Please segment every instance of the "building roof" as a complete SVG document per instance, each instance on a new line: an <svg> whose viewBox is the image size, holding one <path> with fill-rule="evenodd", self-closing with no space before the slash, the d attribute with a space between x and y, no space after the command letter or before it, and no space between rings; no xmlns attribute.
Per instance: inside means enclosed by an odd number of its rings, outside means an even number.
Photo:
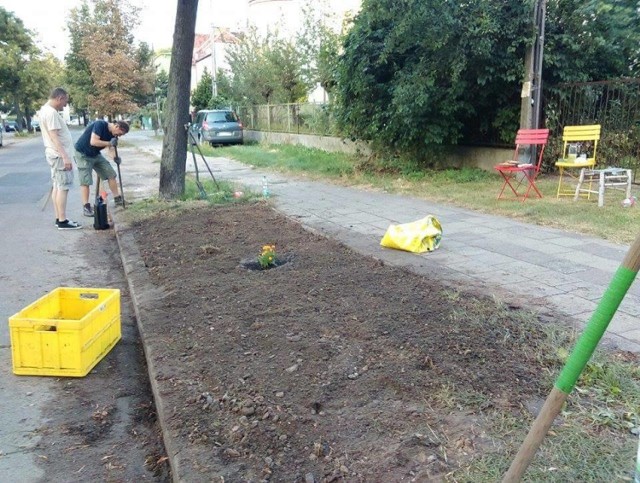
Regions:
<svg viewBox="0 0 640 483"><path fill-rule="evenodd" d="M211 41L214 34L211 33L207 34L195 34L193 56L192 61L194 64L210 56L211 54ZM236 32L232 32L227 29L219 28L215 30L215 36L212 40L217 44L234 44L239 42L243 34Z"/></svg>

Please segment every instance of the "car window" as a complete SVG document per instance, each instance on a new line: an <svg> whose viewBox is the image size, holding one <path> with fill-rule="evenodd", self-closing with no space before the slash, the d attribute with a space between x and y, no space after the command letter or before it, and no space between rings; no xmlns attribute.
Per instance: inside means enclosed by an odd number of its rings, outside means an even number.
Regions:
<svg viewBox="0 0 640 483"><path fill-rule="evenodd" d="M230 111L220 111L218 112L212 112L208 113L207 118L207 122L237 122L237 117L234 112Z"/></svg>

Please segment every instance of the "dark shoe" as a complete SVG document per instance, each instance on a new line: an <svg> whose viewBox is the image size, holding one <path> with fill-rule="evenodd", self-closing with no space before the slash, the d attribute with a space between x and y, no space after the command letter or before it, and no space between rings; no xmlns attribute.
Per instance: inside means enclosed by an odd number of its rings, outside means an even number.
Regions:
<svg viewBox="0 0 640 483"><path fill-rule="evenodd" d="M88 203L83 206L83 215L87 217L92 217L94 216L94 212L90 204Z"/></svg>
<svg viewBox="0 0 640 483"><path fill-rule="evenodd" d="M124 204L123 200L122 195L121 195L114 197L114 202L115 206L123 206Z"/></svg>
<svg viewBox="0 0 640 483"><path fill-rule="evenodd" d="M58 221L57 225L57 229L60 230L72 230L81 229L82 227L81 225L73 221L67 220L63 220L65 221Z"/></svg>

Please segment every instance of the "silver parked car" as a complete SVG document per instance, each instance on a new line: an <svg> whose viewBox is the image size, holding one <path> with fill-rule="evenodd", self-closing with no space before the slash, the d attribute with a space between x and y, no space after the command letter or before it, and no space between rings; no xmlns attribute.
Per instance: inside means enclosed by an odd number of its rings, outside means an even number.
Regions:
<svg viewBox="0 0 640 483"><path fill-rule="evenodd" d="M192 129L195 137L199 143L208 143L212 145L231 144L243 144L243 125L234 111L221 109L219 110L202 110L197 113Z"/></svg>

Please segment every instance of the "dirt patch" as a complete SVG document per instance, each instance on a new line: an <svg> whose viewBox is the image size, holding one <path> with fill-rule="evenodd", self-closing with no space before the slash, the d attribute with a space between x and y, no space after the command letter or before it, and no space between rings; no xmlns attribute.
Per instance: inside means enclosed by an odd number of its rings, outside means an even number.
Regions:
<svg viewBox="0 0 640 483"><path fill-rule="evenodd" d="M359 255L339 244L307 231L262 203L196 210L154 218L134 226L136 241L154 284L166 295L156 303L159 315L149 329L163 346L155 361L166 407L171 409L170 426L185 448L183 465L210 478L222 475L226 481L314 481L363 480L374 481L429 480L442 478L478 452L501 446L483 428L483 413L492 409L520 411L549 390L541 387L541 367L531 351L544 337L541 330L524 323L520 309L499 306L491 299L447 288L437 282ZM249 270L247 264L266 244L275 243L277 253L287 262L267 270Z"/></svg>

